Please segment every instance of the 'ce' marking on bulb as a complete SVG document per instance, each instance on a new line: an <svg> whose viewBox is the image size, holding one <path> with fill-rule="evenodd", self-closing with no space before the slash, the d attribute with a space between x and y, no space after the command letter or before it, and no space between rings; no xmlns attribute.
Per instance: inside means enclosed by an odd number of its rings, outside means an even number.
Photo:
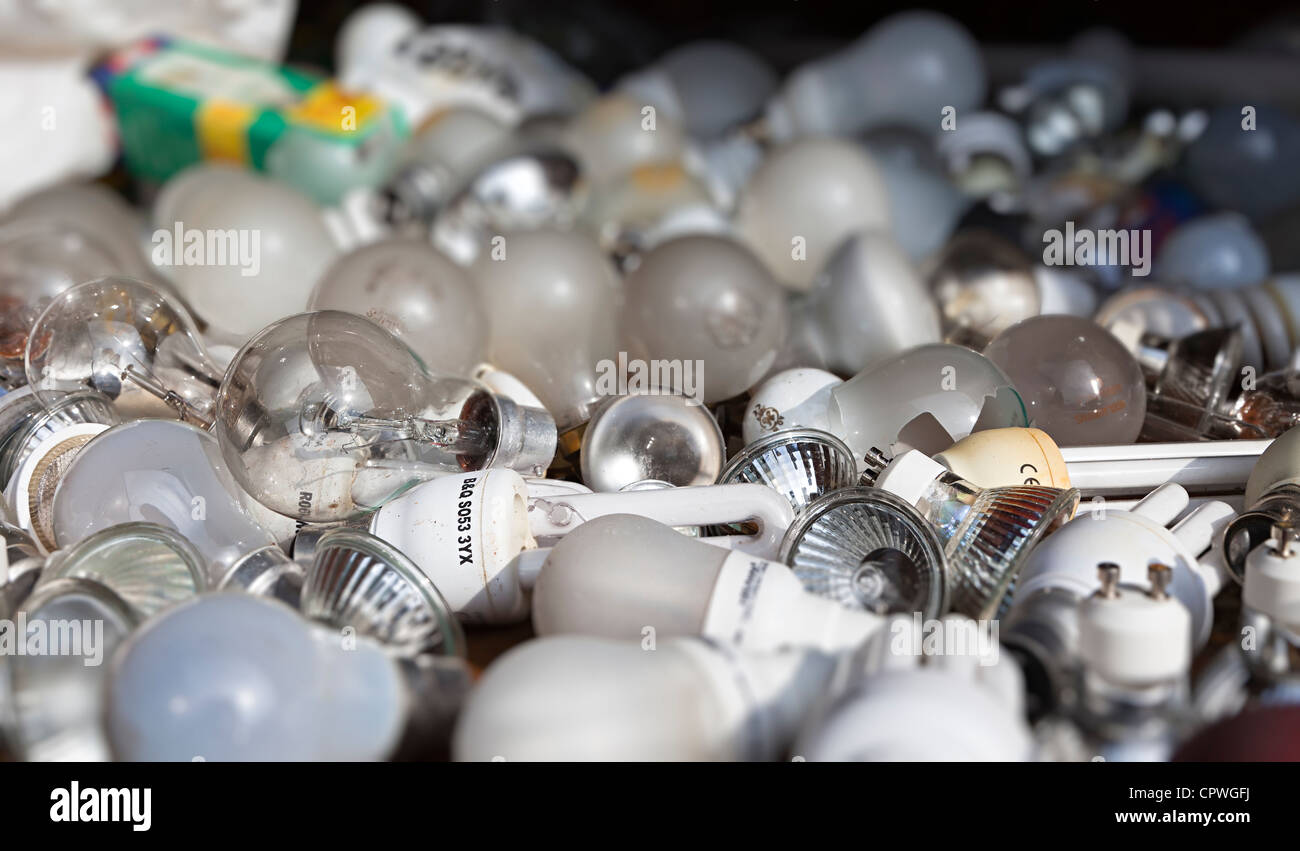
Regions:
<svg viewBox="0 0 1300 851"><path fill-rule="evenodd" d="M1028 470L1034 473L1038 472L1035 466L1026 462L1020 468L1020 472L1022 475ZM1039 485L1040 483L1038 479L1033 477L1028 477L1024 479L1023 485Z"/></svg>

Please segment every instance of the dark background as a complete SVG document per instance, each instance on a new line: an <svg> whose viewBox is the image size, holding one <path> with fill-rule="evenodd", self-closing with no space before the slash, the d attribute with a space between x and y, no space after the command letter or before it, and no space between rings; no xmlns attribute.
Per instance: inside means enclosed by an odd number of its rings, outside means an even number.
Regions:
<svg viewBox="0 0 1300 851"><path fill-rule="evenodd" d="M918 3L871 3L826 0L536 0L400 0L428 23L489 23L505 25L539 39L605 86L622 73L647 64L671 46L699 38L726 38L754 48L781 71L850 40L890 13L913 8L935 9L958 19L982 43L1062 43L1088 28L1102 26L1117 29L1137 45L1218 48L1247 44L1300 53L1300 3L1259 0L1235 0L1229 3L1098 0L1041 0L1034 2L1000 0ZM340 0L300 0L289 55L289 60L330 68L335 33L349 12L363 3Z"/></svg>

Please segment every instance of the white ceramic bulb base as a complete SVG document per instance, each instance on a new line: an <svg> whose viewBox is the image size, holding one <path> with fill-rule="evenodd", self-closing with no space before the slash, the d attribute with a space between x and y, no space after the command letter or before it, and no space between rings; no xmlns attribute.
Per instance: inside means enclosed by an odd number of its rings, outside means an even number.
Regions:
<svg viewBox="0 0 1300 851"><path fill-rule="evenodd" d="M1274 542L1270 541L1251 552L1246 561L1246 571L1243 592L1243 604L1268 616L1293 634L1300 634L1300 548L1294 545L1290 555L1284 556L1279 553Z"/></svg>
<svg viewBox="0 0 1300 851"><path fill-rule="evenodd" d="M1144 689L1177 680L1187 674L1192 659L1191 617L1186 608L1174 598L1155 599L1145 592L1130 588L1118 588L1116 598L1092 596L1080 603L1079 650L1081 659L1087 671L1108 683L1121 687Z"/></svg>

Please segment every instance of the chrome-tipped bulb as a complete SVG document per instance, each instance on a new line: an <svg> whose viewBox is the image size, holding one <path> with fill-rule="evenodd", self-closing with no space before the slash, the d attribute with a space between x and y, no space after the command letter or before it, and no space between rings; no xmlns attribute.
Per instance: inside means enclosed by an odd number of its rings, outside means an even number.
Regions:
<svg viewBox="0 0 1300 851"><path fill-rule="evenodd" d="M340 528L324 533L315 543L313 561L307 572L301 598L301 611L308 617L340 629L352 628L356 634L371 637L402 656L414 657L422 654L463 656L466 642L458 622L436 587L408 557L382 540L358 529Z"/></svg>
<svg viewBox="0 0 1300 851"><path fill-rule="evenodd" d="M915 509L896 496L876 488L854 487L836 491L813 502L796 519L783 541L781 556L809 592L838 601L846 606L883 614L920 612L926 618L937 618L946 608L946 559L938 536Z"/></svg>

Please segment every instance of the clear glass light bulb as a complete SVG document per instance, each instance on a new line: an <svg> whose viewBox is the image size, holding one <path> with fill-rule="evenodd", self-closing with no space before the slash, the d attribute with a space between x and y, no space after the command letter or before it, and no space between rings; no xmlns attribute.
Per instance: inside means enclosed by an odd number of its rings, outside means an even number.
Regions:
<svg viewBox="0 0 1300 851"><path fill-rule="evenodd" d="M788 319L784 293L758 259L739 243L724 237L697 235L671 239L649 252L625 281L626 302L622 314L622 336L630 356L648 361L681 361L682 368L703 366L698 383L704 402L710 404L732 398L759 382L773 365L787 334Z"/></svg>
<svg viewBox="0 0 1300 851"><path fill-rule="evenodd" d="M591 519L563 537L546 559L533 592L533 625L539 635L574 633L638 640L645 625L652 624L660 637L701 636L727 641L749 649L769 650L788 645L812 647L830 651L859 645L883 623L876 615L846 609L836 602L809 594L785 565L687 538L669 527L641 516L615 514Z"/></svg>
<svg viewBox="0 0 1300 851"><path fill-rule="evenodd" d="M565 143L578 157L584 173L594 186L614 178L638 165L678 161L685 151L687 139L682 127L667 115L646 113L648 105L629 95L616 93L605 96L593 102L569 123L564 134Z"/></svg>
<svg viewBox="0 0 1300 851"><path fill-rule="evenodd" d="M776 75L766 61L752 50L731 42L702 39L673 48L649 67L626 76L617 85L618 90L655 105L683 125L691 136L708 139L719 136L739 124L757 116L777 85Z"/></svg>
<svg viewBox="0 0 1300 851"><path fill-rule="evenodd" d="M923 345L869 368L831 389L828 413L829 430L849 445L860 465L864 456L873 448L886 449L899 441L928 453L941 451L973 431L989 428L1028 425L1024 404L1006 374L986 357L963 347L949 344Z"/></svg>
<svg viewBox="0 0 1300 851"><path fill-rule="evenodd" d="M984 100L987 82L980 46L959 23L944 15L927 11L908 11L885 18L846 49L800 67L790 74L777 96L769 104L765 120L772 134L781 139L807 134L850 134L880 124L906 124L933 133L946 105L954 107L959 115L973 113Z"/></svg>
<svg viewBox="0 0 1300 851"><path fill-rule="evenodd" d="M544 470L555 453L555 423L544 410L521 407L470 379L432 374L405 344L379 326L362 317L334 310L296 315L273 324L248 341L232 361L218 395L215 431L233 475L249 494L275 512L313 522L348 519L366 513L416 483L442 475L494 466L516 466L531 471Z"/></svg>
<svg viewBox="0 0 1300 851"><path fill-rule="evenodd" d="M218 587L238 567L282 567L289 562L270 531L258 523L254 510L225 465L216 439L192 425L166 420L140 420L107 430L86 445L64 472L53 500L53 533L60 547L68 547L119 523L142 522L158 524L176 532L192 543L206 563L208 587Z"/></svg>
<svg viewBox="0 0 1300 851"><path fill-rule="evenodd" d="M241 342L269 323L305 309L313 288L338 252L317 208L308 198L277 182L229 167L201 165L185 170L164 185L154 208L151 259L213 333Z"/></svg>
<svg viewBox="0 0 1300 851"><path fill-rule="evenodd" d="M793 649L778 653L740 653L691 638L662 641L653 653L643 651L639 643L578 636L557 636L530 641L502 656L482 677L463 709L453 740L453 758L459 761L632 760L767 760L779 758L793 736L798 723L826 687L832 668L831 656Z"/></svg>
<svg viewBox="0 0 1300 851"><path fill-rule="evenodd" d="M748 243L782 283L796 291L808 290L815 276L843 240L856 232L873 229L891 230L888 189L879 169L864 148L848 140L813 138L793 142L771 152L743 189L737 211L737 227Z"/></svg>
<svg viewBox="0 0 1300 851"><path fill-rule="evenodd" d="M1041 295L1028 258L1019 248L993 233L981 230L969 230L956 234L934 260L928 275L929 286L940 308L947 339L969 343L978 348L1015 323L1040 313Z"/></svg>
<svg viewBox="0 0 1300 851"><path fill-rule="evenodd" d="M617 317L620 295L617 274L596 243L582 232L549 228L505 233L499 247L481 255L472 270L489 313L490 331L489 353L491 364L517 377L541 399L562 432L587 422L595 403L605 394L597 385L601 361L611 362L617 353Z"/></svg>
<svg viewBox="0 0 1300 851"><path fill-rule="evenodd" d="M122 417L172 416L207 427L211 420L213 400L222 374L205 351L189 314L181 304L146 283L123 277L108 277L76 285L57 296L33 324L26 348L25 367L28 382L47 408L68 392L91 389L112 400Z"/></svg>
<svg viewBox="0 0 1300 851"><path fill-rule="evenodd" d="M377 644L360 637L346 650L335 631L313 626L284 605L238 592L205 595L169 610L132 635L111 668L105 702L105 725L115 758L128 761L323 760L384 760L396 746L404 726L407 697L399 668Z"/></svg>
<svg viewBox="0 0 1300 851"><path fill-rule="evenodd" d="M12 386L23 382L23 358L32 324L51 299L69 287L111 272L116 268L112 253L94 237L67 222L48 220L14 222L0 227L0 383Z"/></svg>
<svg viewBox="0 0 1300 851"><path fill-rule="evenodd" d="M1197 218L1178 227L1161 244L1154 271L1161 281L1190 284L1199 289L1242 287L1262 282L1270 274L1270 261L1266 245L1247 219L1238 213L1224 212Z"/></svg>
<svg viewBox="0 0 1300 851"><path fill-rule="evenodd" d="M389 239L361 247L340 258L325 274L313 292L309 310L338 310L362 315L386 329L413 350L431 370L466 377L486 358L487 316L469 274L429 244L413 240Z"/></svg>
<svg viewBox="0 0 1300 851"><path fill-rule="evenodd" d="M985 350L986 356L1007 374L1025 401L1031 425L1048 433L1059 446L1072 446L1134 443L1142 429L1147 403L1145 381L1137 361L1116 337L1092 321L1079 317L1057 315L1030 318L1001 333Z"/></svg>

